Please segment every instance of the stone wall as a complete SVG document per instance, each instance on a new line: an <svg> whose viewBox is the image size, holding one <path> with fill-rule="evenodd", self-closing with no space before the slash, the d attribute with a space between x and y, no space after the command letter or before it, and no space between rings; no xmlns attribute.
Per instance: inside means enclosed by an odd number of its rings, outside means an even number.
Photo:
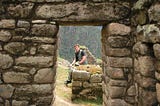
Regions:
<svg viewBox="0 0 160 106"><path fill-rule="evenodd" d="M73 78L72 87L72 99L80 98L91 99L96 100L98 98L102 98L102 74L95 73L93 74L90 72L88 72L84 70L74 70L72 74Z"/></svg>
<svg viewBox="0 0 160 106"><path fill-rule="evenodd" d="M50 105L53 98L53 93L54 85L52 84L55 80L56 70L56 64L55 66L56 58L56 54L57 44L56 44L58 28L55 24L48 23L44 20L36 20L30 21L24 20L18 19L20 20L10 19L2 19L0 22L0 61L0 75L1 73L0 80L0 105L10 106L10 105L14 106L18 106L39 105Z"/></svg>
<svg viewBox="0 0 160 106"><path fill-rule="evenodd" d="M136 105L135 96L136 96L135 87L133 80L134 80L133 77L134 71L133 73L133 68L132 53L131 55L133 43L133 38L130 33L131 33L131 29L130 27L123 24L115 23L111 23L104 27L103 26L102 35L102 48L103 56L102 54L103 64L103 105L106 106L131 106Z"/></svg>
<svg viewBox="0 0 160 106"><path fill-rule="evenodd" d="M1 0L0 3L0 74L0 105L11 106L16 106L20 105L25 106L33 105L44 106L50 105L55 96L53 92L55 86L57 46L58 37L57 34L59 25L99 25L103 26L102 35L102 48L103 70L103 79L102 83L103 93L103 105L106 106L128 106L150 106L152 105L157 106L160 102L160 77L159 65L160 57L159 59L160 50L159 52L160 40L160 5L159 0Z"/></svg>

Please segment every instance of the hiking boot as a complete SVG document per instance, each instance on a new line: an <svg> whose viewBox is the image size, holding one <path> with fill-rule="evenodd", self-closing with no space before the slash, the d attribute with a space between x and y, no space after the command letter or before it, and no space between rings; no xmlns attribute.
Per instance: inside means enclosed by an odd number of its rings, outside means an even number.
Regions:
<svg viewBox="0 0 160 106"><path fill-rule="evenodd" d="M65 84L67 87L70 82L71 84L71 81L70 80L66 80L64 84Z"/></svg>

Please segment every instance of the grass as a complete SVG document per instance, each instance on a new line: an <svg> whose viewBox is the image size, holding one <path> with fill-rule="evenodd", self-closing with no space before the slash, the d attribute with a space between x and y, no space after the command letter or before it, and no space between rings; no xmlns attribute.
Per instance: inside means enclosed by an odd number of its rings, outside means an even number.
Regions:
<svg viewBox="0 0 160 106"><path fill-rule="evenodd" d="M67 88L64 84L64 82L67 78L68 74L68 69L67 65L61 65L63 64L59 65L58 64L57 70L57 74L56 85L56 89L55 91L57 96L58 96L64 100L70 102L72 102L71 100L72 92L71 83ZM75 104L79 104L81 106L102 106L102 98L98 98L97 100L92 100L82 99L78 98L80 99L75 99L73 102ZM63 59L59 58L58 60L60 61L64 61Z"/></svg>

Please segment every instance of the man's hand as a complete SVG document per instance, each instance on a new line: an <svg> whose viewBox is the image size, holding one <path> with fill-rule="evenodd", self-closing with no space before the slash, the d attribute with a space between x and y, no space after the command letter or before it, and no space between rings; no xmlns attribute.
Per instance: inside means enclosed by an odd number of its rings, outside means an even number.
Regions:
<svg viewBox="0 0 160 106"><path fill-rule="evenodd" d="M76 61L75 66L79 66L80 65L78 61L77 63Z"/></svg>

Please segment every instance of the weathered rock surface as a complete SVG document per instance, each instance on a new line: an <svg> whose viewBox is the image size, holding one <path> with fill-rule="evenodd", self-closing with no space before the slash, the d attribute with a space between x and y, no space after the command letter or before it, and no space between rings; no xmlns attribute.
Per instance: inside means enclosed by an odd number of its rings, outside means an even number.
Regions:
<svg viewBox="0 0 160 106"><path fill-rule="evenodd" d="M1 54L0 52L0 61L1 59L0 64L0 69L6 69L10 68L13 64L13 58L10 56L5 54Z"/></svg>

